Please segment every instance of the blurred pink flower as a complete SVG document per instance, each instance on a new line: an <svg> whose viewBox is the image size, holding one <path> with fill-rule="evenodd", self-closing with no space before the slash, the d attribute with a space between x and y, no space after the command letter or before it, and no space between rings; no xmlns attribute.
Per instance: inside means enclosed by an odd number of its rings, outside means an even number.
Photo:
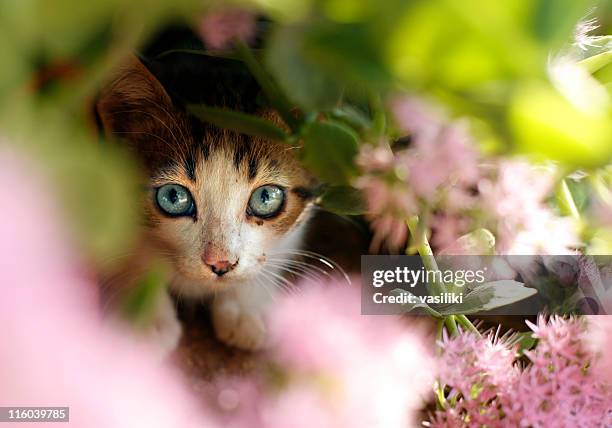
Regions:
<svg viewBox="0 0 612 428"><path fill-rule="evenodd" d="M439 253L460 255L467 252L463 245L458 240L461 236L465 234L469 229L471 222L463 216L450 214L438 214L431 217L429 223L433 231L432 245L436 248L440 250Z"/></svg>
<svg viewBox="0 0 612 428"><path fill-rule="evenodd" d="M374 146L366 144L361 147L356 160L356 164L364 171L369 173L374 172L386 172L392 170L395 164L395 157L389 145L383 140L378 145Z"/></svg>
<svg viewBox="0 0 612 428"><path fill-rule="evenodd" d="M324 286L312 283L302 284L300 294L283 297L275 306L270 318L271 346L271 360L283 371L282 382L262 391L256 399L258 409L254 412L249 410L250 405L244 406L255 421L248 427L263 426L270 428L307 427L331 428L336 427L393 427L412 426L418 424L416 414L430 390L434 375L430 350L425 344L424 332L418 325L406 326L397 317L383 316L362 316L359 290L343 283L332 282ZM235 420L245 420L239 413Z"/></svg>
<svg viewBox="0 0 612 428"><path fill-rule="evenodd" d="M442 112L438 111L435 107L416 97L403 97L392 100L391 107L400 128L411 135L414 147L398 153L398 167L404 169L407 181L417 194L430 203L438 196L437 192L441 186L448 188L475 185L479 176L478 169L478 153L474 147L467 129L467 125L461 121L449 121Z"/></svg>
<svg viewBox="0 0 612 428"><path fill-rule="evenodd" d="M442 124L434 133L431 129L426 133L414 135L414 149L404 151L398 154L400 167L405 169L408 182L418 196L430 203L434 203L440 196L440 188L451 189L475 186L479 176L478 167L478 154L471 142L465 124L460 122Z"/></svg>
<svg viewBox="0 0 612 428"><path fill-rule="evenodd" d="M437 133L439 129L444 123L444 113L433 104L414 96L399 96L392 100L390 104L397 123L402 132L412 135L413 134L419 137L425 137Z"/></svg>
<svg viewBox="0 0 612 428"><path fill-rule="evenodd" d="M363 191L368 209L367 216L374 234L370 247L370 252L374 253L379 251L384 245L392 252L397 252L405 242L408 235L408 229L405 220L417 212L417 203L412 192L406 191L407 185L401 182L390 183L383 177L375 175L364 175L355 180L355 187Z"/></svg>
<svg viewBox="0 0 612 428"><path fill-rule="evenodd" d="M545 199L552 191L554 180L552 172L542 167L536 167L526 162L518 160L501 160L497 166L495 178L484 178L479 182L478 187L483 210L495 223L498 253L526 255L537 254L571 254L580 243L575 222L570 217L558 217L545 203Z"/></svg>
<svg viewBox="0 0 612 428"><path fill-rule="evenodd" d="M368 209L368 214L374 234L370 251L377 252L384 244L393 252L399 251L407 235L406 220L412 216L421 214L422 209L439 209L449 213L468 209L476 202L472 194L479 178L478 163L478 153L474 148L464 123L458 121L450 122L434 107L415 97L402 97L392 101L391 106L400 128L411 135L412 145L394 152L386 142L380 142L377 146L363 145L356 161L364 174L355 181L355 186L364 191Z"/></svg>
<svg viewBox="0 0 612 428"><path fill-rule="evenodd" d="M208 48L217 49L228 49L235 38L243 41L248 44L254 38L256 30L256 21L254 16L249 12L239 9L224 9L206 15L200 22L197 29L200 35Z"/></svg>
<svg viewBox="0 0 612 428"><path fill-rule="evenodd" d="M5 147L0 147L0 180L7 196L0 199L0 277L0 324L3 332L0 348L0 402L5 406L69 406L70 425L93 427L177 427L200 426L208 422L178 380L178 376L167 367L161 366L150 349L133 338L103 324L95 298L94 285L80 272L78 259L66 244L67 238L58 224L58 214L49 191L37 177L36 168Z"/></svg>
<svg viewBox="0 0 612 428"><path fill-rule="evenodd" d="M593 221L596 226L612 227L612 205L603 201L599 199L595 199L590 209L590 214Z"/></svg>
<svg viewBox="0 0 612 428"><path fill-rule="evenodd" d="M597 357L593 370L612 386L612 315L588 316L588 338L589 348Z"/></svg>

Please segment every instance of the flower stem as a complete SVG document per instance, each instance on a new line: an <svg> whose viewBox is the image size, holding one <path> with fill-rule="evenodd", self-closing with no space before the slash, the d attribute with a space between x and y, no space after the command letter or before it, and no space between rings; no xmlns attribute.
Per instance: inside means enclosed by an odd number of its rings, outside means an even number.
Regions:
<svg viewBox="0 0 612 428"><path fill-rule="evenodd" d="M578 209L576 205L570 190L565 179L562 179L560 183L556 193L556 197L559 204L561 210L563 214L573 216L576 220L580 220L580 214Z"/></svg>
<svg viewBox="0 0 612 428"><path fill-rule="evenodd" d="M467 331L469 331L475 334L480 337L481 335L479 331L465 315L461 314L462 315L455 315L456 320L459 324L461 326Z"/></svg>
<svg viewBox="0 0 612 428"><path fill-rule="evenodd" d="M425 228L420 227L418 216L413 216L407 220L408 227L413 240L414 240L419 254L426 270L435 272L439 270L438 266L426 236ZM430 294L434 295L439 295L444 292L446 292L446 288L444 284L436 281L431 285Z"/></svg>
<svg viewBox="0 0 612 428"><path fill-rule="evenodd" d="M449 315L445 318L444 322L447 329L450 335L451 336L455 336L459 333L457 326L454 315Z"/></svg>
<svg viewBox="0 0 612 428"><path fill-rule="evenodd" d="M438 271L439 269L426 235L426 230L419 223L419 217L413 216L406 221L412 238L415 242L418 252L422 260L424 266L427 271ZM466 330L481 336L477 329L465 315L459 315L449 315L444 318L444 323L450 335L453 336L458 334L457 321ZM435 281L429 290L431 295L439 295L447 291L446 284Z"/></svg>

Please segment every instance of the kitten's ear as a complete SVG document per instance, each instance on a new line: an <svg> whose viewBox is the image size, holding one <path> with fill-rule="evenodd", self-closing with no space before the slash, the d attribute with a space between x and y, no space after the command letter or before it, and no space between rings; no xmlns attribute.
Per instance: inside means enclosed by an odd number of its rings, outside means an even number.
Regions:
<svg viewBox="0 0 612 428"><path fill-rule="evenodd" d="M175 135L184 135L180 128L185 125L185 119L183 114L175 108L170 97L161 84L137 57L132 57L126 64L121 67L109 84L102 89L96 104L96 112L103 131L107 138L118 139L126 142L145 163L147 167L153 169L160 165L177 148L171 146L182 144L175 139Z"/></svg>

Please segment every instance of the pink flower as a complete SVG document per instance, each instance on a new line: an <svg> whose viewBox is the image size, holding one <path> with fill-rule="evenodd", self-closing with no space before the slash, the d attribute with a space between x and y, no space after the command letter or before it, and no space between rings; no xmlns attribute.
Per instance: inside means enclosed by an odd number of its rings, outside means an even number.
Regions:
<svg viewBox="0 0 612 428"><path fill-rule="evenodd" d="M537 348L524 352L531 363L522 369L514 363L515 352L493 336L478 338L471 334L462 334L451 339L445 338L442 343L440 381L451 388L444 410L436 412L431 421L433 427L553 427L603 427L612 425L612 384L606 383L602 376L605 371L587 345L586 326L581 320L552 317L548 322L540 316L537 325L529 324L538 340Z"/></svg>
<svg viewBox="0 0 612 428"><path fill-rule="evenodd" d="M439 127L435 133L430 131L422 136L418 133L415 137L415 150L404 152L404 163L409 176L408 181L418 195L428 201L434 201L438 195L437 193L442 186L449 189L457 187L464 187L475 186L478 178L477 152L473 147L464 123L456 122Z"/></svg>
<svg viewBox="0 0 612 428"><path fill-rule="evenodd" d="M482 208L494 221L497 240L497 249L499 253L524 255L537 254L571 254L574 248L580 244L575 223L572 219L556 216L552 210L544 204L545 199L552 190L554 178L551 172L543 168L539 168L522 161L512 160L503 160L498 163L495 179L482 179L478 185Z"/></svg>
<svg viewBox="0 0 612 428"><path fill-rule="evenodd" d="M58 223L58 213L52 202L52 194L37 176L36 169L5 147L0 147L0 183L6 188L4 194L14 196L0 198L0 265L0 322L3 331L0 350L0 403L13 406L68 406L71 425L93 427L179 427L200 426L209 423L169 367L161 366L150 349L133 338L105 325L98 311L94 285L85 278L76 255L66 244L67 239Z"/></svg>
<svg viewBox="0 0 612 428"><path fill-rule="evenodd" d="M610 339L612 336L612 315L601 315L597 316L589 316L588 342L590 351L594 353L597 357L593 370L612 386L612 342Z"/></svg>
<svg viewBox="0 0 612 428"><path fill-rule="evenodd" d="M455 213L468 209L474 202L471 189L475 188L479 175L477 160L478 156L464 124L460 122L450 122L433 107L414 97L405 97L394 100L391 104L400 128L411 135L413 141L410 146L393 152L388 144L381 142L378 146L364 145L356 161L364 173L355 181L355 187L363 190L367 201L368 214L374 234L370 250L375 253L385 244L393 253L400 249L407 235L406 220L426 209L437 209Z"/></svg>
<svg viewBox="0 0 612 428"><path fill-rule="evenodd" d="M444 411L436 412L432 422L432 426L443 427L466 426L465 422L469 420L469 426L496 426L500 418L503 400L508 394L508 390L519 375L518 369L514 366L515 350L510 348L497 334L490 333L481 338L471 333L462 333L450 339L446 334L440 345L442 353L438 363L440 368L440 382L452 388L449 396L450 400L458 400L454 406L450 406Z"/></svg>
<svg viewBox="0 0 612 428"><path fill-rule="evenodd" d="M450 214L437 214L430 219L430 223L433 233L432 245L439 250L440 253L457 255L466 253L466 248L457 240L466 233L471 225L469 220L461 216Z"/></svg>
<svg viewBox="0 0 612 428"><path fill-rule="evenodd" d="M405 242L408 235L406 220L417 212L417 202L413 194L407 190L407 185L401 182L390 183L383 177L375 175L365 175L358 178L354 186L363 191L368 209L368 215L374 235L370 247L370 252L376 253L385 245L391 252L397 252Z"/></svg>
<svg viewBox="0 0 612 428"><path fill-rule="evenodd" d="M409 133L413 137L414 149L405 150L398 154L399 159L398 166L404 170L409 184L419 196L430 202L437 198L437 193L441 186L447 187L475 185L479 175L477 162L478 154L474 148L465 123L460 121L450 122L443 115L432 106L417 98L411 97L405 97L392 101L392 108L397 122L402 130Z"/></svg>
<svg viewBox="0 0 612 428"><path fill-rule="evenodd" d="M553 316L548 322L541 316L536 325L528 323L539 341L535 350L524 352L532 363L523 372L512 391L506 406L506 413L511 416L523 426L590 427L609 426L612 422L612 394L611 385L605 385L591 366L595 356L588 350L586 340L586 325L582 320L576 319L567 320Z"/></svg>
<svg viewBox="0 0 612 428"><path fill-rule="evenodd" d="M434 104L428 103L418 97L408 96L402 96L391 100L391 109L400 128L404 133L417 135L418 137L422 137L437 133L439 129L444 123L444 113L438 108Z"/></svg>
<svg viewBox="0 0 612 428"><path fill-rule="evenodd" d="M256 22L254 16L250 13L246 11L238 9L224 9L207 15L201 20L198 26L198 32L209 48L216 49L227 49L235 38L248 43L254 38L256 30Z"/></svg>
<svg viewBox="0 0 612 428"><path fill-rule="evenodd" d="M599 199L595 199L590 209L590 212L592 219L596 225L606 227L612 227L612 204L604 202Z"/></svg>
<svg viewBox="0 0 612 428"><path fill-rule="evenodd" d="M360 149L360 151L356 159L356 164L364 171L369 173L374 172L386 172L393 169L395 162L395 157L390 147L385 141L381 141L379 145L375 146L368 144L363 145Z"/></svg>
<svg viewBox="0 0 612 428"><path fill-rule="evenodd" d="M359 290L341 283L332 282L324 286L312 283L302 284L300 295L287 296L277 302L270 318L271 342L271 358L284 372L282 385L261 390L256 402L255 420L259 420L262 426L271 428L294 427L390 427L409 426L417 424L416 413L430 389L433 379L432 357L424 342L424 333L418 325L407 328L397 317L383 316L362 316ZM245 420L238 414L234 420ZM248 426L259 426L257 422Z"/></svg>

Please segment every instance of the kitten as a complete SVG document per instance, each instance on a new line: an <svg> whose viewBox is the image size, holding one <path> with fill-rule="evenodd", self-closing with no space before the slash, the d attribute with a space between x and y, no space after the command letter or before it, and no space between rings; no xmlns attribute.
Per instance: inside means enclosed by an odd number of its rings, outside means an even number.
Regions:
<svg viewBox="0 0 612 428"><path fill-rule="evenodd" d="M295 147L283 143L254 138L205 124L188 114L173 100L153 74L138 59L132 59L118 74L114 81L103 90L97 104L97 114L106 136L119 137L142 162L148 177L146 197L143 202L143 236L138 257L145 262L150 254L163 254L173 269L169 289L182 298L201 299L206 296L212 296L211 314L217 337L229 345L245 349L258 349L264 344L266 331L264 316L266 308L272 301L281 274L276 268L279 258L287 258L300 245L306 224L312 212L314 180L294 157ZM172 300L166 295L158 308L155 331L168 351L177 346L181 331ZM277 115L269 111L260 111L258 115L284 127Z"/></svg>

